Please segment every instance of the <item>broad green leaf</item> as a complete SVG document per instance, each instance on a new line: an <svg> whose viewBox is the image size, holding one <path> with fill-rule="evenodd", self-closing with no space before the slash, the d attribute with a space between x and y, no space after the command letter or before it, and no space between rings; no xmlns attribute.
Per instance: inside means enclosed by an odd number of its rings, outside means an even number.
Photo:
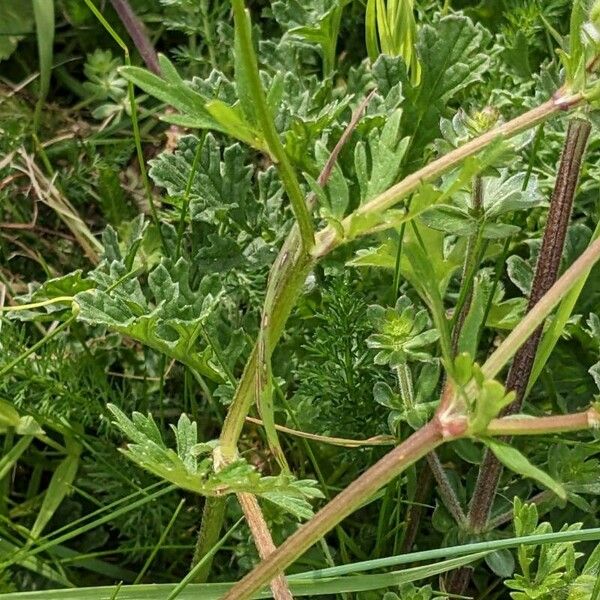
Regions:
<svg viewBox="0 0 600 600"><path fill-rule="evenodd" d="M186 115L204 123L207 128L219 129L218 123L212 118L206 109L206 98L189 88L183 83L171 83L152 73L142 68L126 66L119 69L120 74L149 94L179 110Z"/></svg>
<svg viewBox="0 0 600 600"><path fill-rule="evenodd" d="M355 168L361 191L361 202L363 203L371 199L387 189L397 181L404 155L409 144L409 139L402 136L400 125L402 117L402 110L396 110L390 116L380 132L374 131L369 135L367 143L359 142L355 149Z"/></svg>
<svg viewBox="0 0 600 600"><path fill-rule="evenodd" d="M151 297L150 302L145 296L137 279L131 279L111 290L95 289L82 292L75 296L74 303L78 308L76 319L94 325L103 325L114 331L130 337L189 366L210 379L219 382L224 378L217 367L211 363L212 353L211 348L197 349L197 341L202 333L202 327L218 301L218 293L214 294L214 283L211 279L204 280L199 289L194 292L189 288L189 265L181 258L175 266L162 262L149 274L148 281ZM109 287L112 283L111 278L98 271L95 276ZM119 264L118 259L111 264Z"/></svg>
<svg viewBox="0 0 600 600"><path fill-rule="evenodd" d="M331 76L334 68L336 47L339 33L341 16L344 8L352 0L309 0L302 2L295 0L278 0L272 3L272 9L275 17L291 36L298 37L305 41L315 43L319 46L319 50L323 60L323 73L325 77Z"/></svg>
<svg viewBox="0 0 600 600"><path fill-rule="evenodd" d="M206 103L206 110L220 125L222 131L234 138L242 141L250 146L268 153L268 148L264 139L257 129L247 122L241 112L240 105L232 107L219 100L211 100Z"/></svg>
<svg viewBox="0 0 600 600"><path fill-rule="evenodd" d="M422 240L427 249L428 259L435 275L441 294L444 294L452 278L462 267L464 262L465 240L459 240L448 253L444 243L444 235L440 232L431 229L422 225L416 225ZM358 251L356 257L348 263L352 266L359 267L369 266L391 270L395 269L398 250L398 238L392 236L377 247ZM403 251L401 258L401 275L415 287L419 286L419 279L408 258ZM407 246L418 244L412 227L407 227L405 233L403 244Z"/></svg>
<svg viewBox="0 0 600 600"><path fill-rule="evenodd" d="M515 568L515 561L512 553L507 548L502 550L495 551L485 556L485 561L492 571L499 577L504 579L512 576Z"/></svg>
<svg viewBox="0 0 600 600"><path fill-rule="evenodd" d="M567 495L563 486L543 471L536 467L519 451L515 448L507 444L494 439L485 439L484 442L492 451L498 459L504 466L521 475L527 477L534 479L555 493L561 500L566 500Z"/></svg>

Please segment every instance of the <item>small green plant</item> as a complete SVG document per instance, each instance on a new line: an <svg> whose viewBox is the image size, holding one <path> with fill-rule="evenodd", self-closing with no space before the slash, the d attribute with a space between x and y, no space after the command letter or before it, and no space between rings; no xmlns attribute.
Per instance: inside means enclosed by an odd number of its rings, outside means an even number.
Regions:
<svg viewBox="0 0 600 600"><path fill-rule="evenodd" d="M0 250L7 259L0 272L2 313L0 383L0 572L14 574L15 586L0 578L10 600L26 600L40 588L47 597L203 597L241 600L269 592L277 600L319 596L424 600L458 596L576 600L598 596L597 431L600 426L597 264L599 259L597 122L600 52L597 2L507 3L492 16L483 4L465 1L464 12L426 0L252 3L111 1L111 11L63 0L51 3L57 17L55 57L79 48L84 61L60 63L49 87L49 8L36 4L41 74L38 110L23 103L37 124L0 159ZM89 118L90 137L63 148L71 130L46 132L43 97L64 89L81 99L72 111ZM65 228L59 243L45 243L47 207ZM123 51L123 59L97 43L105 33ZM10 73L20 73L27 61L10 55ZM34 22L18 8L10 24ZM529 45L515 26L521 19L533 41ZM119 145L118 159L98 150ZM86 202L98 185L103 202ZM63 168L86 181L71 183ZM49 583L74 590L45 591ZM23 38L19 48L39 52Z"/></svg>

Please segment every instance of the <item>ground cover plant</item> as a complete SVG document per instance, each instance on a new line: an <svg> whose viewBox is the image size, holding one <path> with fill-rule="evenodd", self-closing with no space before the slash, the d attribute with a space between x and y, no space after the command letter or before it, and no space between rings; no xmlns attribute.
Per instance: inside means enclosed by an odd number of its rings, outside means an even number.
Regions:
<svg viewBox="0 0 600 600"><path fill-rule="evenodd" d="M0 212L0 597L10 600L76 599L320 597L351 600L461 598L600 599L600 445L600 249L599 200L600 3L592 0L502 1L358 0L263 1L153 0L27 0L18 4L0 1Z"/></svg>

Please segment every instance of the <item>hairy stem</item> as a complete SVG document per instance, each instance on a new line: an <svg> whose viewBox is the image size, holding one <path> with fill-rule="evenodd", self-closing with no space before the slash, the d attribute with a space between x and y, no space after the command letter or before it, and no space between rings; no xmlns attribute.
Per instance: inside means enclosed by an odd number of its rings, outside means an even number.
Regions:
<svg viewBox="0 0 600 600"><path fill-rule="evenodd" d="M269 530L255 496L248 493L238 493L237 497L249 525L261 559L265 559L273 553L276 549L271 537ZM293 596L289 590L287 583L283 575L278 575L271 580L271 591L275 600L292 600Z"/></svg>
<svg viewBox="0 0 600 600"><path fill-rule="evenodd" d="M283 570L342 520L370 498L376 491L385 485L425 454L442 443L443 439L438 422L433 420L412 435L405 441L386 455L333 499L309 521L303 525L279 547L267 560L262 562L227 593L222 600L245 600Z"/></svg>
<svg viewBox="0 0 600 600"><path fill-rule="evenodd" d="M588 428L596 428L600 423L598 418L599 414L597 408L591 408L586 411L571 414L537 417L521 416L517 415L493 419L488 426L487 433L494 436L544 435L578 431Z"/></svg>
<svg viewBox="0 0 600 600"><path fill-rule="evenodd" d="M466 517L458 497L454 489L451 484L440 459L436 452L430 452L426 458L430 469L435 479L437 490L442 500L444 505L457 524L461 527L466 521Z"/></svg>
<svg viewBox="0 0 600 600"><path fill-rule="evenodd" d="M419 470L419 474L417 480L417 487L415 495L406 513L405 522L405 528L401 545L401 553L404 554L410 552L414 544L419 528L419 524L425 507L423 506L427 499L432 486L433 479L431 470L427 465L423 464L423 468Z"/></svg>
<svg viewBox="0 0 600 600"><path fill-rule="evenodd" d="M303 248L307 253L314 244L314 229L311 216L297 178L275 126L260 79L257 60L252 42L250 22L244 4L244 0L233 0L232 3L236 30L242 47L241 58L243 62L258 123L273 157L277 164L278 171L290 201L299 229Z"/></svg>
<svg viewBox="0 0 600 600"><path fill-rule="evenodd" d="M226 498L210 496L206 497L203 512L202 520L200 530L198 534L191 566L194 567L204 558L209 554L211 550L218 542L222 523L224 518L226 505ZM206 583L211 570L213 557L211 555L206 561L202 567L196 574L194 580L195 583Z"/></svg>
<svg viewBox="0 0 600 600"><path fill-rule="evenodd" d="M508 139L527 129L547 119L558 112L578 105L583 99L581 94L565 95L565 90L560 88L552 98L535 108L477 137L411 174L384 192L363 205L341 222L345 231L349 230L352 220L357 216L382 213L415 191L424 183L434 180L447 171L455 167L467 158L476 154L496 139ZM312 253L319 258L325 256L342 242L336 228L328 226L316 234L316 245ZM370 233L370 230L365 230L363 234Z"/></svg>
<svg viewBox="0 0 600 600"><path fill-rule="evenodd" d="M532 310L555 282L558 274L582 161L591 127L588 121L580 119L572 119L569 124L552 199L528 303L528 312ZM469 511L469 526L475 531L481 531L487 524L502 469L494 455L488 451L485 456L480 471ZM505 410L506 414L520 411L542 332L542 324L540 324L516 353L505 384L508 391L515 390L516 400Z"/></svg>
<svg viewBox="0 0 600 600"><path fill-rule="evenodd" d="M141 56L148 69L157 75L160 75L160 69L156 52L153 45L148 36L144 26L131 7L128 0L111 0L111 3Z"/></svg>
<svg viewBox="0 0 600 600"><path fill-rule="evenodd" d="M547 293L556 281L559 269L582 161L590 131L589 121L575 118L570 121L564 145L543 239L537 263L527 308L529 313ZM487 527L497 489L503 469L501 464L491 451L487 449L479 470L474 492L469 506L467 527L473 532L479 533ZM519 348L514 357L506 382L506 389L516 393L516 399L503 413L511 414L519 411L522 405L541 336L543 324L543 319ZM463 568L454 573L449 581L448 589L451 593L464 594L470 578L470 571Z"/></svg>

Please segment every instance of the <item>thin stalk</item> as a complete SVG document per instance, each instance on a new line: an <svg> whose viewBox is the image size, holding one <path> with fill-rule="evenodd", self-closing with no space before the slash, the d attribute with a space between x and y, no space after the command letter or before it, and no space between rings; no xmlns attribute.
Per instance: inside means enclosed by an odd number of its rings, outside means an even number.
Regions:
<svg viewBox="0 0 600 600"><path fill-rule="evenodd" d="M194 571L193 583L205 583L208 579L212 565L212 558L211 550L218 542L225 514L226 504L226 497L219 497L212 496L206 497L202 517L201 525L196 542L196 544L191 566ZM202 563L201 567L197 566Z"/></svg>
<svg viewBox="0 0 600 600"><path fill-rule="evenodd" d="M137 158L143 185L149 206L150 212L163 247L166 248L158 215L153 199L152 192L148 176L143 153L135 96L134 87L132 82L128 82L128 100L130 105L131 119ZM84 0L90 10L122 50L124 54L124 58L126 66L131 66L130 55L128 47L91 0Z"/></svg>
<svg viewBox="0 0 600 600"><path fill-rule="evenodd" d="M455 520L460 525L464 524L466 517L461 505L460 501L449 480L442 464L436 452L431 452L426 457L429 468L436 481L438 491L444 505ZM411 372L407 363L402 363L396 368L402 400L408 408L414 407L414 392Z"/></svg>
<svg viewBox="0 0 600 600"><path fill-rule="evenodd" d="M173 526L179 514L185 503L185 499L182 499L176 508L169 522L161 534L158 540L133 583L134 585L140 582L149 568L157 554L163 545L166 538Z"/></svg>
<svg viewBox="0 0 600 600"><path fill-rule="evenodd" d="M454 489L451 484L440 459L437 453L432 451L426 457L427 462L436 482L436 487L444 505L460 528L466 523L466 516L458 497Z"/></svg>
<svg viewBox="0 0 600 600"><path fill-rule="evenodd" d="M342 221L343 230L348 231L352 222L356 217L368 214L381 214L418 189L422 184L436 179L447 171L455 167L467 158L476 154L497 139L508 139L564 110L577 106L584 99L581 94L567 95L562 87L551 99L519 116L479 136L435 160L405 178L384 192L363 205ZM336 228L329 226L317 233L313 254L318 258L325 256L342 242ZM365 230L362 234L368 234L371 230Z"/></svg>
<svg viewBox="0 0 600 600"><path fill-rule="evenodd" d="M591 127L588 121L575 118L569 123L547 221L537 263L528 305L528 317L553 286L558 274L582 162ZM484 456L468 511L468 528L474 532L481 532L486 528L503 468L497 458L488 449ZM516 399L503 413L511 414L519 411L522 405L541 336L543 323L543 318L538 325L519 346L508 374L506 385L507 390L516 392ZM462 578L458 574L449 591L459 594L464 592L469 581L464 572Z"/></svg>
<svg viewBox="0 0 600 600"><path fill-rule="evenodd" d="M265 521L255 496L249 493L238 493L237 497L250 528L260 557L264 560L273 554L276 550L267 525ZM284 576L280 574L274 576L271 580L270 586L275 600L294 600Z"/></svg>
<svg viewBox="0 0 600 600"><path fill-rule="evenodd" d="M48 333L24 352L2 368L0 371L0 377L4 376L18 364L29 356L37 351L41 347L65 329L75 320L75 316L71 316L65 321L59 325L53 330Z"/></svg>
<svg viewBox="0 0 600 600"><path fill-rule="evenodd" d="M413 546L418 532L420 522L424 508L424 504L430 492L433 480L431 469L424 465L424 468L419 471L419 475L417 481L416 492L412 500L412 503L406 513L405 526L401 544L401 554L409 553Z"/></svg>
<svg viewBox="0 0 600 600"><path fill-rule="evenodd" d="M197 147L184 193L182 201L182 207L177 232L176 255L176 261L181 255L181 247L186 220L190 202L191 190L200 161L202 153L202 149L204 144L205 136L203 135L198 141Z"/></svg>
<svg viewBox="0 0 600 600"><path fill-rule="evenodd" d="M137 16L129 4L128 0L111 0L111 4L116 12L149 70L160 76L160 69L157 56L153 45L148 36L143 23Z"/></svg>
<svg viewBox="0 0 600 600"><path fill-rule="evenodd" d="M396 299L398 298L399 294L401 271L402 249L405 234L406 226L406 222L403 222L400 227L399 234L398 245L395 262L393 281L392 286L393 294L393 298Z"/></svg>
<svg viewBox="0 0 600 600"><path fill-rule="evenodd" d="M218 69L218 65L214 47L214 43L211 26L210 25L208 10L208 0L201 0L200 5L200 9L202 20L202 27L206 44L208 51L210 64L213 69Z"/></svg>
<svg viewBox="0 0 600 600"><path fill-rule="evenodd" d="M294 170L290 162L275 126L260 79L257 60L252 42L250 24L243 0L232 0L234 18L242 49L241 54L259 126L271 153L276 163L283 184L290 201L300 232L300 236L304 250L309 253L314 244L314 229L311 216Z"/></svg>
<svg viewBox="0 0 600 600"><path fill-rule="evenodd" d="M480 222L477 231L469 237L463 269L462 280L458 298L454 311L451 328L453 349L455 354L457 349L461 331L465 319L470 309L472 296L473 282L479 265L483 239L483 223ZM483 201L483 181L481 176L476 176L473 183L472 200L472 207L473 213L479 217L481 216Z"/></svg>

